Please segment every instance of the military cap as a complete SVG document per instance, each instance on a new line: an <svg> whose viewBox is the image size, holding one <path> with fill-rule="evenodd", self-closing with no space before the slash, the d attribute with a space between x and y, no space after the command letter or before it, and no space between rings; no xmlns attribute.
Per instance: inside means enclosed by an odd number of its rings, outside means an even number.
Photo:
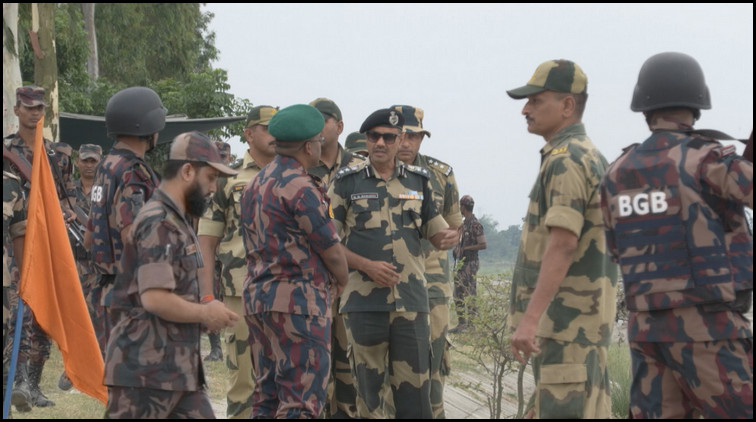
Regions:
<svg viewBox="0 0 756 422"><path fill-rule="evenodd" d="M256 106L249 112L246 123L245 128L248 128L258 124L263 125L268 125L270 121L274 114L278 111L278 107L274 107L266 105Z"/></svg>
<svg viewBox="0 0 756 422"><path fill-rule="evenodd" d="M315 107L303 104L296 104L284 108L273 116L268 127L269 132L277 141L286 142L293 142L307 140L321 132L324 126L324 117Z"/></svg>
<svg viewBox="0 0 756 422"><path fill-rule="evenodd" d="M228 143L221 141L215 141L215 144L220 154L220 155L224 162L227 162L230 156L230 150L231 152L230 146Z"/></svg>
<svg viewBox="0 0 756 422"><path fill-rule="evenodd" d="M35 86L25 86L17 88L16 93L17 102L25 106L30 107L35 107L39 105L47 106L45 99L45 89L41 87Z"/></svg>
<svg viewBox="0 0 756 422"><path fill-rule="evenodd" d="M172 141L168 160L179 160L203 162L218 170L222 175L227 176L237 175L239 173L226 166L217 148L212 140L204 133L196 131L179 134Z"/></svg>
<svg viewBox="0 0 756 422"><path fill-rule="evenodd" d="M82 144L79 149L79 158L82 160L89 158L94 158L101 161L102 155L102 150L101 146L94 144Z"/></svg>
<svg viewBox="0 0 756 422"><path fill-rule="evenodd" d="M388 109L381 109L374 112L368 116L361 126L359 132L364 133L374 127L388 127L402 129L404 122L404 117L401 111L386 108Z"/></svg>
<svg viewBox="0 0 756 422"><path fill-rule="evenodd" d="M579 94L587 92L587 77L581 68L575 63L568 60L561 59L557 60L550 60L539 65L535 72L526 85L518 88L506 91L512 99L522 99L534 94L547 90L566 93Z"/></svg>
<svg viewBox="0 0 756 422"><path fill-rule="evenodd" d="M345 149L350 152L355 153L367 152L366 136L356 131L349 134L346 139L345 144Z"/></svg>
<svg viewBox="0 0 756 422"><path fill-rule="evenodd" d="M464 195L461 199L460 197L460 204L464 206L469 208L474 206L474 201L472 197L468 195Z"/></svg>
<svg viewBox="0 0 756 422"><path fill-rule="evenodd" d="M342 114L340 110L336 104L331 100L327 98L320 97L310 102L309 104L319 110L323 114L326 119L330 117L334 118L337 121L342 121Z"/></svg>
<svg viewBox="0 0 756 422"><path fill-rule="evenodd" d="M405 119L403 128L404 132L414 133L418 133L422 132L426 133L428 137L431 137L431 133L423 127L422 121L424 116L424 112L422 108L406 105L395 105L390 107L401 112Z"/></svg>

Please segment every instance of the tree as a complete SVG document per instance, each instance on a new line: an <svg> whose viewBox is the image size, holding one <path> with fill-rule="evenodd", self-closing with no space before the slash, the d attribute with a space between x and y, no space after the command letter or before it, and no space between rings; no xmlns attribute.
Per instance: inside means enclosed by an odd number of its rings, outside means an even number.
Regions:
<svg viewBox="0 0 756 422"><path fill-rule="evenodd" d="M3 3L3 108L4 112L3 121L3 135L17 132L18 126L18 120L12 110L16 103L16 97L15 92L16 88L22 85L19 56L18 51L18 28L19 12L18 3Z"/></svg>
<svg viewBox="0 0 756 422"><path fill-rule="evenodd" d="M32 21L30 36L34 54L34 85L44 87L47 104L45 116L45 136L51 139L57 139L59 122L58 121L58 70L54 40L55 36L55 3L31 3Z"/></svg>
<svg viewBox="0 0 756 422"><path fill-rule="evenodd" d="M95 80L99 78L99 68L97 44L95 24L95 3L81 3L84 26L87 33L87 40L89 53L87 57L87 73L92 80Z"/></svg>

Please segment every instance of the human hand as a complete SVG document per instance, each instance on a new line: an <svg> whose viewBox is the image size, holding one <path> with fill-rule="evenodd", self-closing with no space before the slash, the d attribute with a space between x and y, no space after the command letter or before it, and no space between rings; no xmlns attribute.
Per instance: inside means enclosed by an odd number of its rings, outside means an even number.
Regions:
<svg viewBox="0 0 756 422"><path fill-rule="evenodd" d="M531 354L536 354L540 353L536 337L537 326L538 322L532 319L525 317L522 320L515 331L510 338L511 350L516 360L525 365Z"/></svg>
<svg viewBox="0 0 756 422"><path fill-rule="evenodd" d="M217 300L214 300L206 304L202 305L203 309L202 321L201 322L209 331L214 332L224 328L233 326L240 317L234 312L227 308L225 304Z"/></svg>
<svg viewBox="0 0 756 422"><path fill-rule="evenodd" d="M369 277L373 281L384 287L391 287L399 283L400 279L400 274L395 271L396 267L389 263L382 261L370 261L364 271Z"/></svg>
<svg viewBox="0 0 756 422"><path fill-rule="evenodd" d="M452 228L448 228L438 232L429 239L433 246L440 250L447 250L452 248L457 244L459 239L457 230Z"/></svg>

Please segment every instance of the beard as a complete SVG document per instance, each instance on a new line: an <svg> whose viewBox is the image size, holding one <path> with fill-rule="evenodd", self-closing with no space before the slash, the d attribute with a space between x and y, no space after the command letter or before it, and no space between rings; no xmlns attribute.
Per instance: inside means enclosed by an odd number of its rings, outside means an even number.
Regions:
<svg viewBox="0 0 756 422"><path fill-rule="evenodd" d="M209 197L205 195L198 181L194 181L186 195L186 213L193 217L200 217L203 215L209 204Z"/></svg>

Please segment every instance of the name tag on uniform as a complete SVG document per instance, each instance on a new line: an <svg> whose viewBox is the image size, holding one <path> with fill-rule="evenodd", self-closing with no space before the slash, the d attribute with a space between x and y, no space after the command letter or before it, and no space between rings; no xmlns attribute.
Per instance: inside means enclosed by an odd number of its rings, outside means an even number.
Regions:
<svg viewBox="0 0 756 422"><path fill-rule="evenodd" d="M232 187L231 191L234 193L242 192L244 189L246 185L244 184L240 184Z"/></svg>
<svg viewBox="0 0 756 422"><path fill-rule="evenodd" d="M418 199L422 200L423 199L423 195L416 191L407 191L407 192L403 194L399 194L398 197L400 199Z"/></svg>
<svg viewBox="0 0 756 422"><path fill-rule="evenodd" d="M357 194L352 194L350 198L352 201L362 199L378 199L379 197L378 193L355 193Z"/></svg>

